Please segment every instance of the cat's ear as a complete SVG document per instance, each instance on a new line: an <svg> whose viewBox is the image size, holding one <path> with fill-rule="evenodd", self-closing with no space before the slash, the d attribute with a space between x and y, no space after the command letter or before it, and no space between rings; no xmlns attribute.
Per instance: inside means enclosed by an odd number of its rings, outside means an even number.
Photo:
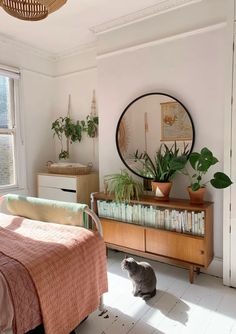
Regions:
<svg viewBox="0 0 236 334"><path fill-rule="evenodd" d="M129 258L128 257L128 255L125 255L125 259Z"/></svg>

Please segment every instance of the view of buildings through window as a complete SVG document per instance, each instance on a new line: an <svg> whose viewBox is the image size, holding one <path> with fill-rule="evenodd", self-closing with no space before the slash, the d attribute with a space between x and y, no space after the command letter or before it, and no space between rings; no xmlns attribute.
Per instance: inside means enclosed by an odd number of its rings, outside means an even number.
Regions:
<svg viewBox="0 0 236 334"><path fill-rule="evenodd" d="M15 183L14 176L14 134L12 131L12 103L11 98L13 95L11 91L13 87L13 80L5 76L0 75L0 186L10 185Z"/></svg>

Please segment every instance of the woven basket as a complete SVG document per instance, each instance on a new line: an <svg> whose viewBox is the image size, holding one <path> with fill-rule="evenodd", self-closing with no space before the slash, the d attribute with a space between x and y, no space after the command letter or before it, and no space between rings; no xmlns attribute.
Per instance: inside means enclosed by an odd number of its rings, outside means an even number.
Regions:
<svg viewBox="0 0 236 334"><path fill-rule="evenodd" d="M73 163L72 164L63 166L64 165L60 166L60 164L48 164L48 171L49 173L58 174L75 175L79 175L90 174L92 167L93 166L83 166L79 164Z"/></svg>

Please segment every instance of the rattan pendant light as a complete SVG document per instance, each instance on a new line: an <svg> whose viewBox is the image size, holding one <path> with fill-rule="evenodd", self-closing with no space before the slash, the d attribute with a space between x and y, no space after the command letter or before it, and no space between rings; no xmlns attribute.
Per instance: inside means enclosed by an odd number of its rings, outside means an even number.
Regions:
<svg viewBox="0 0 236 334"><path fill-rule="evenodd" d="M13 16L19 19L31 21L35 21L40 20L45 18L51 13L55 11L65 4L68 0L0 0L0 4L5 11L12 16Z"/></svg>

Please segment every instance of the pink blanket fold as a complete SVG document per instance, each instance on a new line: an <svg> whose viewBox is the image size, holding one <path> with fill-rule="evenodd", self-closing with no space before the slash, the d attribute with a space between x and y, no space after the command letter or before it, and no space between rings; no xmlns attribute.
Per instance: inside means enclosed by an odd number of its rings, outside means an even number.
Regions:
<svg viewBox="0 0 236 334"><path fill-rule="evenodd" d="M42 316L46 334L67 334L75 328L84 318L98 307L100 296L107 291L107 280L105 246L103 241L97 232L93 232L79 227L60 225L29 220L18 217L0 214L0 247L0 251L18 261L26 267L30 274L37 291L41 309Z"/></svg>
<svg viewBox="0 0 236 334"><path fill-rule="evenodd" d="M0 271L4 277L7 283L11 296L11 301L13 305L14 312L14 316L12 326L13 332L16 334L23 334L36 327L42 323L40 308L37 293L35 287L28 272L22 264L15 260L7 256L0 252ZM0 308L0 314L5 316L5 309L1 310ZM4 307L3 303L1 306Z"/></svg>

